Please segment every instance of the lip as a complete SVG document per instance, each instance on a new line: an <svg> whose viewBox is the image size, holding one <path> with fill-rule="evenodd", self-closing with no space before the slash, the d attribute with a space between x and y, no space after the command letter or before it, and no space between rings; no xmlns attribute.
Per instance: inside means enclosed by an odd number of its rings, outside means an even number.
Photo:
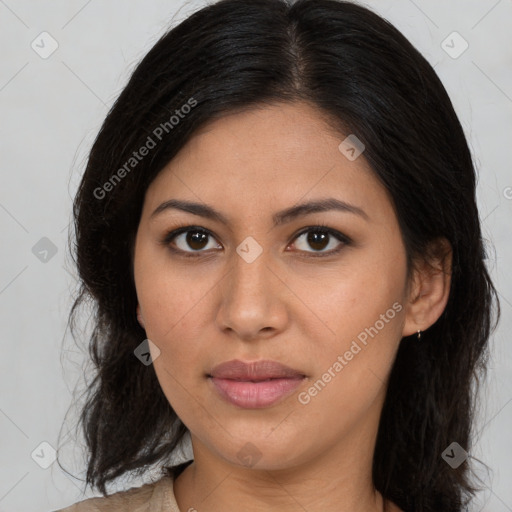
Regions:
<svg viewBox="0 0 512 512"><path fill-rule="evenodd" d="M305 374L273 360L261 360L253 362L246 362L239 360L232 360L220 364L214 367L210 372L209 376L220 379L247 380L261 381L268 379L305 377Z"/></svg>
<svg viewBox="0 0 512 512"><path fill-rule="evenodd" d="M305 374L273 360L262 360L254 362L246 362L238 360L231 360L214 367L208 375L209 379L213 384L215 389L223 399L234 405L244 408L261 408L268 407L280 401L293 392L302 382L305 378Z"/></svg>

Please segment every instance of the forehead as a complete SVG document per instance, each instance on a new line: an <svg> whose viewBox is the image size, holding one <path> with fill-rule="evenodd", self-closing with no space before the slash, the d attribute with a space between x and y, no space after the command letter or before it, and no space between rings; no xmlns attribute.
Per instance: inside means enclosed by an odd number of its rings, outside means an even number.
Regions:
<svg viewBox="0 0 512 512"><path fill-rule="evenodd" d="M300 201L334 196L341 200L382 210L390 207L388 194L371 169L363 154L354 160L348 159L339 147L349 134L342 134L327 123L323 114L305 103L263 105L233 113L211 121L201 127L174 158L159 174L148 189L146 196L147 207L154 209L162 202L175 197L219 205L240 211L255 212L289 206Z"/></svg>

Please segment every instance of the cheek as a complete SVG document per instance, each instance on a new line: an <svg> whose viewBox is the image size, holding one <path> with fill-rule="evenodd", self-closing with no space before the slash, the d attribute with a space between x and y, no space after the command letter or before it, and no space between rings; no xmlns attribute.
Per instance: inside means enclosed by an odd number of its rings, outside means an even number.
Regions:
<svg viewBox="0 0 512 512"><path fill-rule="evenodd" d="M318 393L324 397L316 403L330 402L330 406L352 409L354 413L372 402L380 391L393 362L401 337L404 314L405 258L398 254L385 254L376 250L365 254L331 280L327 288L309 288L310 297L316 297L319 315L332 333L327 337L317 337L316 348L309 354L312 359L317 361L315 379L321 379L315 389L311 389L312 394Z"/></svg>
<svg viewBox="0 0 512 512"><path fill-rule="evenodd" d="M360 258L352 264L348 264L335 270L320 279L312 279L302 283L303 296L308 298L306 304L314 311L331 333L341 344L353 338L380 319L381 315L385 315L395 302L403 301L404 278L405 272L401 262L395 262L381 258L377 255L372 257ZM395 320L398 315L396 309L392 309L384 320ZM386 326L399 323L395 321L386 322Z"/></svg>
<svg viewBox="0 0 512 512"><path fill-rule="evenodd" d="M156 368L163 366L174 374L182 374L191 376L190 368L198 367L198 363L201 359L201 336L204 336L204 328L198 320L206 316L201 309L201 301L194 295L185 296L171 292L167 289L160 291L153 289L144 304L146 332L149 339L153 341L159 348L161 352L161 356L155 363Z"/></svg>
<svg viewBox="0 0 512 512"><path fill-rule="evenodd" d="M165 276L155 271L144 279L140 279L139 301L143 308L147 337L158 346L160 353L153 363L154 369L161 388L170 404L184 422L202 413L192 405L191 396L199 396L201 392L201 377L203 373L204 347L201 351L201 334L204 338L204 327L197 321L206 317L200 308L205 303L200 301L202 295L193 292L179 293L180 279L172 276ZM188 280L189 288L193 288Z"/></svg>
<svg viewBox="0 0 512 512"><path fill-rule="evenodd" d="M206 302L204 295L175 293L172 279L166 280L157 279L145 282L146 287L142 287L140 301L144 303L145 320L147 337L158 346L160 353L153 364L161 388L171 405L183 421L188 420L192 410L191 396L199 397L204 392L203 375L207 371L205 358L209 355L202 341L205 337L207 314L204 309ZM201 414L200 410L193 414Z"/></svg>
<svg viewBox="0 0 512 512"><path fill-rule="evenodd" d="M135 279L138 301L142 310L148 337L164 345L171 343L184 332L193 337L198 329L198 319L205 318L204 309L208 299L208 295L215 283L212 279L205 275L182 268L163 256L143 258L145 253L141 251L140 257L135 266Z"/></svg>
<svg viewBox="0 0 512 512"><path fill-rule="evenodd" d="M333 325L336 336L317 340L318 344L314 350L309 353L311 360L315 361L314 372L307 386L298 398L300 403L305 405L304 413L324 418L324 424L331 423L332 432L347 428L359 420L376 401L383 398L385 390L385 383L392 366L401 337L401 318L403 307L395 298L393 293L387 293L385 288L367 287L365 294L361 294L361 289L354 284L353 291L358 293L355 299L346 294L338 295L338 307L332 310ZM353 289L347 286L347 292ZM343 305L340 311L339 304Z"/></svg>

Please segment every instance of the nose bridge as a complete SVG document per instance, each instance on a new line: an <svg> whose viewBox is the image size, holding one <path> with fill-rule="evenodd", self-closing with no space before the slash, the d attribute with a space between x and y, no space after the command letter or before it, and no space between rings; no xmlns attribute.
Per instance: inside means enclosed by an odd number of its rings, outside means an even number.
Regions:
<svg viewBox="0 0 512 512"><path fill-rule="evenodd" d="M231 269L225 279L218 319L220 327L224 329L229 328L237 332L240 337L252 337L257 335L260 330L269 328L280 329L285 319L284 306L279 299L280 294L277 289L279 281L271 270L270 253L264 250L254 259L250 256L255 247L250 245L250 240L248 247L241 243L237 251L232 253Z"/></svg>
<svg viewBox="0 0 512 512"><path fill-rule="evenodd" d="M239 294L242 292L242 297L237 297L240 299L254 295L255 297L264 298L265 291L269 286L269 256L268 251L263 251L255 257L250 253L254 250L248 243L244 242L237 248L237 252L233 254L232 272L230 274L230 287L232 287L232 293Z"/></svg>

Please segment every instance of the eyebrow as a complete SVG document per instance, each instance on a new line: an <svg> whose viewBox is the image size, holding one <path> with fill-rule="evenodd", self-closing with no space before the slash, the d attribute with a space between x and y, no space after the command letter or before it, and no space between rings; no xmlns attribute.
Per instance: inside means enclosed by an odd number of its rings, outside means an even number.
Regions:
<svg viewBox="0 0 512 512"><path fill-rule="evenodd" d="M333 198L326 198L298 204L278 212L273 215L273 224L277 226L290 222L298 217L319 212L334 210L351 213L360 216L366 220L369 220L369 216L361 208L343 201ZM150 220L165 211L172 209L180 210L186 212L223 223L228 224L228 219L220 212L208 205L200 203L183 200L171 199L159 205L150 216Z"/></svg>

